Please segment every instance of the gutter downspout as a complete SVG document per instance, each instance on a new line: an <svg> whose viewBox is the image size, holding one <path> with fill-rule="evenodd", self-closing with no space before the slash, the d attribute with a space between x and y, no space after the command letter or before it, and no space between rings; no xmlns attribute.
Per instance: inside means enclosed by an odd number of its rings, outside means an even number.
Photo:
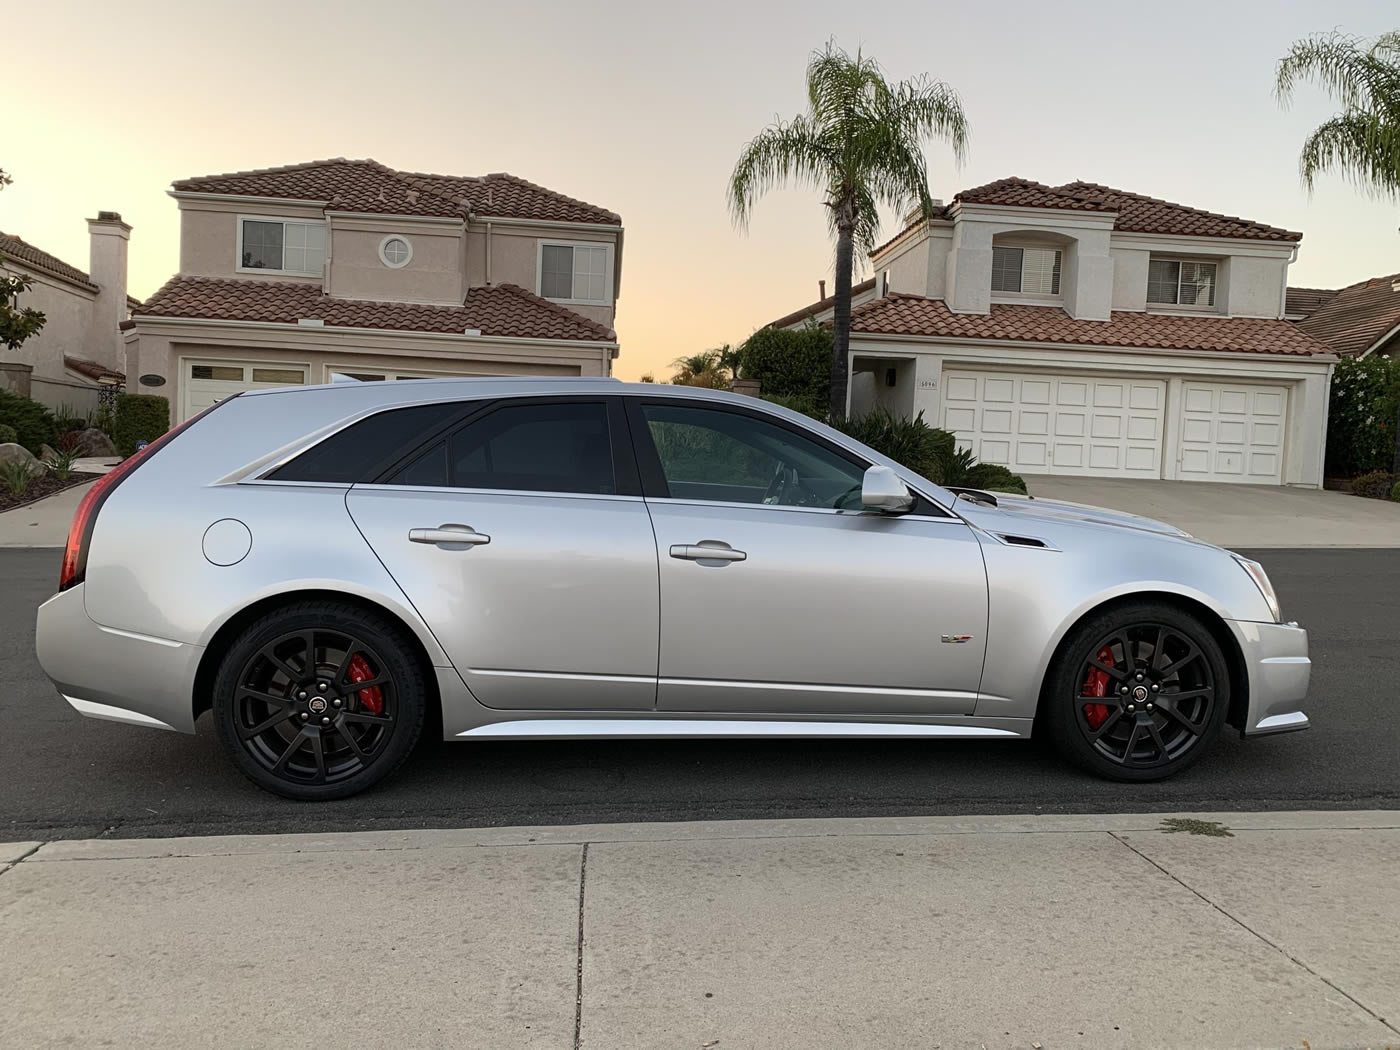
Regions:
<svg viewBox="0 0 1400 1050"><path fill-rule="evenodd" d="M492 222L488 220L486 223L485 242L485 282L488 287L492 285L492 270L491 266L492 250Z"/></svg>

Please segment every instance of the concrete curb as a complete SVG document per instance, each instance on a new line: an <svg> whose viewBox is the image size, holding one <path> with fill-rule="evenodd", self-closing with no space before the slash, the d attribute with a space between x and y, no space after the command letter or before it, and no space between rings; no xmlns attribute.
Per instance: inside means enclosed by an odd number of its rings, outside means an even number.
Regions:
<svg viewBox="0 0 1400 1050"><path fill-rule="evenodd" d="M1113 833L1162 831L1164 821L1177 816L1216 822L1237 833L1276 831L1359 831L1400 829L1400 811L1364 810L1242 813L1136 814L899 818L850 818L613 824L496 828L225 836L197 836L162 839L101 839L48 841L26 858L25 863L95 860L124 860L264 854L472 848L595 843L687 842L772 839L853 838L877 836L919 836ZM39 843L9 843L0 848L0 863L17 859Z"/></svg>

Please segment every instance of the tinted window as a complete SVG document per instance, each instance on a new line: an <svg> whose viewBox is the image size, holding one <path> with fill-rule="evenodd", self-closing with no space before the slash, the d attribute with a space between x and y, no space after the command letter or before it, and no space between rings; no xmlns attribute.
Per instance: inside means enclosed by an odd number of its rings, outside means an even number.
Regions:
<svg viewBox="0 0 1400 1050"><path fill-rule="evenodd" d="M410 485L446 485L454 487L598 494L614 494L616 487L606 405L599 403L561 403L504 406L458 430L391 479L391 483Z"/></svg>
<svg viewBox="0 0 1400 1050"><path fill-rule="evenodd" d="M366 418L332 435L286 464L269 476L276 480L351 483L369 480L394 461L417 446L426 434L459 412L463 406L455 403L438 403L385 411Z"/></svg>
<svg viewBox="0 0 1400 1050"><path fill-rule="evenodd" d="M672 498L850 509L859 508L864 467L783 426L746 415L719 409L650 404L642 408Z"/></svg>

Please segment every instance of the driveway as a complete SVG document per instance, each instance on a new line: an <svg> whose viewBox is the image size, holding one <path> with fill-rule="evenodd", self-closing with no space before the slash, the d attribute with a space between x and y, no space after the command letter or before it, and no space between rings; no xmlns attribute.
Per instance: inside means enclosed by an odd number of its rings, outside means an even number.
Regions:
<svg viewBox="0 0 1400 1050"><path fill-rule="evenodd" d="M1028 490L1036 497L1116 509L1168 522L1205 541L1228 547L1267 548L1302 548L1325 547L1364 548L1400 547L1400 503L1361 498L1338 492L1301 488L1170 481L1026 475Z"/></svg>

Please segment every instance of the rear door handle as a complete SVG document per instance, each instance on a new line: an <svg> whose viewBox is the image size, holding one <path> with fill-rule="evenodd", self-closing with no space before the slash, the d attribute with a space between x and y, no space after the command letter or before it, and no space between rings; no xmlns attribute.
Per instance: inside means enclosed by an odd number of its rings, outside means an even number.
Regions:
<svg viewBox="0 0 1400 1050"><path fill-rule="evenodd" d="M414 528L409 530L408 538L411 542L440 545L458 548L469 546L488 544L491 539L489 535L478 533L469 526L457 524L445 524L435 528Z"/></svg>
<svg viewBox="0 0 1400 1050"><path fill-rule="evenodd" d="M737 562L746 560L746 552L734 549L721 541L702 541L698 544L688 545L671 545L669 553L672 558L695 561Z"/></svg>

